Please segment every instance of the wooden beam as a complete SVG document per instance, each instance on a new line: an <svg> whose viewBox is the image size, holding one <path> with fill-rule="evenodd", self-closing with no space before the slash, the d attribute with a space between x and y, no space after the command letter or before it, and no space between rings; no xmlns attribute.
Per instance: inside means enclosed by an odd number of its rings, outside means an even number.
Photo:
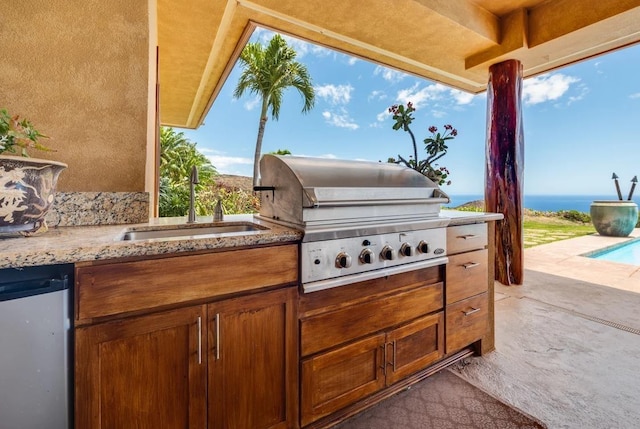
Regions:
<svg viewBox="0 0 640 429"><path fill-rule="evenodd" d="M529 46L534 47L559 38L573 32L636 8L640 7L640 0L600 0L586 3L582 0L556 0L543 2L529 11Z"/></svg>
<svg viewBox="0 0 640 429"><path fill-rule="evenodd" d="M468 0L414 0L419 4L467 29L472 31L481 36L496 43L500 40L500 19L487 10Z"/></svg>
<svg viewBox="0 0 640 429"><path fill-rule="evenodd" d="M523 70L519 60L508 60L489 67L489 80L487 94L488 111L485 198L487 212L503 213L504 219L496 223L495 261L495 279L506 285L522 284L524 274L523 207L522 203L524 159L524 139L522 117L522 102L521 98Z"/></svg>
<svg viewBox="0 0 640 429"><path fill-rule="evenodd" d="M501 19L500 24L502 37L497 45L486 50L473 54L465 59L465 68L468 69L490 62L496 62L505 60L509 57L513 58L515 53L519 50L526 49L528 46L527 36L528 32L528 18L526 9L518 9Z"/></svg>

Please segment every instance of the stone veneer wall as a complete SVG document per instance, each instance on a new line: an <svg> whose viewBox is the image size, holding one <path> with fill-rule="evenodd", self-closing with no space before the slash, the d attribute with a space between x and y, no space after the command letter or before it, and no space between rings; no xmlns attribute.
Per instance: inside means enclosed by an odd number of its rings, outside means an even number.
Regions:
<svg viewBox="0 0 640 429"><path fill-rule="evenodd" d="M56 192L54 202L45 218L49 227L66 226L108 225L123 224L145 223L149 221L149 194L145 192Z"/></svg>

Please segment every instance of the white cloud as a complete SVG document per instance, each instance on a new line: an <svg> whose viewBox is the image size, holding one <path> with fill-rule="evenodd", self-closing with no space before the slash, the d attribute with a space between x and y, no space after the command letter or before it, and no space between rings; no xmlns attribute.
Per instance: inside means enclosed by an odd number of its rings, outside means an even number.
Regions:
<svg viewBox="0 0 640 429"><path fill-rule="evenodd" d="M221 155L211 155L207 157L216 168L219 173L224 174L247 174L245 170L247 170L237 167L240 166L249 165L253 166L253 158L236 157ZM201 150L201 152L206 152L206 150ZM210 150L210 152L215 152L217 151Z"/></svg>
<svg viewBox="0 0 640 429"><path fill-rule="evenodd" d="M387 96L385 92L380 90L373 90L369 95L367 98L368 102L374 100L379 101L383 100L387 98Z"/></svg>
<svg viewBox="0 0 640 429"><path fill-rule="evenodd" d="M321 115L325 118L325 122L333 126L355 130L359 128L359 127L344 108L340 108L339 111L324 111Z"/></svg>
<svg viewBox="0 0 640 429"><path fill-rule="evenodd" d="M419 88L420 84L416 83L412 87L400 90L397 95L397 100L401 103L406 104L411 101L415 109L417 109L423 106L425 102L439 99L450 90L446 86L439 84L432 84L423 88Z"/></svg>
<svg viewBox="0 0 640 429"><path fill-rule="evenodd" d="M387 117L391 116L391 114L387 108L386 110L376 115L376 119L378 122L382 122L386 120Z"/></svg>
<svg viewBox="0 0 640 429"><path fill-rule="evenodd" d="M629 98L634 99L640 98L640 92L632 94L629 97Z"/></svg>
<svg viewBox="0 0 640 429"><path fill-rule="evenodd" d="M355 65L357 63L358 59L355 57L349 57L348 61L347 59L347 64L351 66Z"/></svg>
<svg viewBox="0 0 640 429"><path fill-rule="evenodd" d="M552 100L556 100L566 94L572 84L579 82L580 79L560 73L550 75L547 74L523 80L523 99L526 105L530 105L537 104Z"/></svg>
<svg viewBox="0 0 640 429"><path fill-rule="evenodd" d="M316 95L324 99L330 103L335 105L340 104L348 104L351 98L351 94L354 89L351 85L340 85L326 84L328 85L317 86L314 88Z"/></svg>
<svg viewBox="0 0 640 429"><path fill-rule="evenodd" d="M431 112L432 116L436 118L442 118L446 116L446 112L445 111L437 110L433 109Z"/></svg>
<svg viewBox="0 0 640 429"><path fill-rule="evenodd" d="M402 72L390 69L383 66L377 66L374 70L374 75L382 75L383 79L384 79L392 83L396 83L399 82L409 75Z"/></svg>
<svg viewBox="0 0 640 429"><path fill-rule="evenodd" d="M249 100L244 103L244 108L249 111L253 110L254 108L260 104L260 98L257 96L255 96L255 97Z"/></svg>
<svg viewBox="0 0 640 429"><path fill-rule="evenodd" d="M458 105L467 105L471 103L475 98L475 94L465 92L455 89L449 89L451 95L454 99Z"/></svg>

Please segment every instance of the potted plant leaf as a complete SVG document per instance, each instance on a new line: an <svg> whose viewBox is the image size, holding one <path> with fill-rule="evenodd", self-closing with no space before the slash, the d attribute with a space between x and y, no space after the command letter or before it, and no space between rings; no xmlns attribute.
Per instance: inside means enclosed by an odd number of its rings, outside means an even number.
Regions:
<svg viewBox="0 0 640 429"><path fill-rule="evenodd" d="M39 140L49 138L35 129L29 120L21 119L17 115L11 116L6 109L0 109L0 234L20 232L25 235L46 231L47 227L44 217L53 203L56 184L60 172L67 168L66 164L54 161L34 158L29 157L27 149L32 149L40 151L52 151Z"/></svg>
<svg viewBox="0 0 640 429"><path fill-rule="evenodd" d="M638 207L636 203L631 200L637 183L637 176L633 177L630 191L627 200L623 200L623 197L618 180L618 176L614 172L612 178L614 181L618 198L617 200L599 200L593 201L590 207L590 214L592 222L596 230L600 235L607 236L626 237L633 231L638 221Z"/></svg>

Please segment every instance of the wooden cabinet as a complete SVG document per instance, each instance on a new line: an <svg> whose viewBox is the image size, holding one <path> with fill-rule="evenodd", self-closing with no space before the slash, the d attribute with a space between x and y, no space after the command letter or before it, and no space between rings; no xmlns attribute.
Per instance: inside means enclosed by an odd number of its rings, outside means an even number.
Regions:
<svg viewBox="0 0 640 429"><path fill-rule="evenodd" d="M443 285L439 266L342 287L304 295L301 299L301 378L301 424L305 426L356 402L425 368L443 357L444 347ZM366 290L367 294L357 294Z"/></svg>
<svg viewBox="0 0 640 429"><path fill-rule="evenodd" d="M150 272L146 261L79 267L76 288L81 291L76 306L84 309L76 319L75 360L75 427L79 429L144 428L227 428L248 429L297 427L298 423L298 377L297 274L296 263L285 263L293 272L276 269L276 274L252 277L253 269L246 269L247 277L237 281L241 295L206 295L221 288L228 292L233 288L223 277L226 272L235 279L248 261L223 258L219 253L210 255L213 261L234 261L236 265L193 267L193 271L205 271L216 274L207 280L202 274L187 276L185 257L154 260L155 272ZM107 295L123 301L130 288L131 293L122 313L108 300L102 306L93 300ZM132 284L130 279L119 279L109 288L104 279L117 277L120 266L142 284ZM260 253L266 255L298 255L294 245ZM178 308L166 309L171 301L169 283L176 289ZM161 289L156 298L140 295L143 290L152 295L156 280ZM144 280L137 272L149 272ZM202 264L204 255L198 255L197 261ZM273 281L283 281L281 286L273 285ZM191 290L184 292L186 282ZM193 302L186 296L198 297Z"/></svg>
<svg viewBox="0 0 640 429"><path fill-rule="evenodd" d="M446 269L445 296L446 306L446 353L451 354L480 340L487 336L489 325L489 263L488 236L487 223L454 226L447 229L447 251L450 259Z"/></svg>
<svg viewBox="0 0 640 429"><path fill-rule="evenodd" d="M297 421L297 382L297 313L296 309L297 293L295 287L214 303L208 305L209 382L209 428L241 428L252 429L292 427Z"/></svg>
<svg viewBox="0 0 640 429"><path fill-rule="evenodd" d="M206 363L204 357L202 328L205 314L203 305L183 309L79 328L75 332L76 353L75 390L75 427L79 429L144 428L204 428L206 424Z"/></svg>

